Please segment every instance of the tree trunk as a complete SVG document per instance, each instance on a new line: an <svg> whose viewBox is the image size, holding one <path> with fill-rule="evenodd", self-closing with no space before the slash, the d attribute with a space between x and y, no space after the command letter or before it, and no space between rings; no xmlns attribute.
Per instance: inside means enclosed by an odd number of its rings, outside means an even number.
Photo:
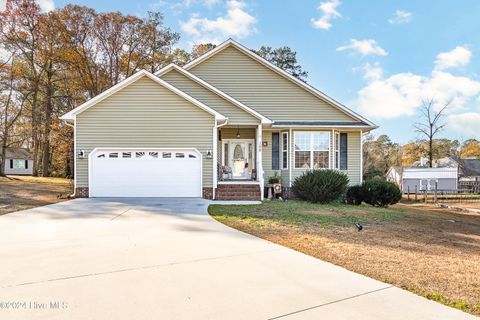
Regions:
<svg viewBox="0 0 480 320"><path fill-rule="evenodd" d="M46 103L44 112L45 116L44 122L44 126L42 158L42 176L47 178L50 174L50 136L52 119L53 103L53 84L52 80L53 74L53 67L51 62L50 62L47 73Z"/></svg>

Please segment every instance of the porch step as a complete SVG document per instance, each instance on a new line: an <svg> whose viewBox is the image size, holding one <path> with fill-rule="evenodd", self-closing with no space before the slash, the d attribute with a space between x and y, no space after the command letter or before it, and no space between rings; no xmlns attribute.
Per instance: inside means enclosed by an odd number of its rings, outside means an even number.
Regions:
<svg viewBox="0 0 480 320"><path fill-rule="evenodd" d="M260 192L260 186L256 184L220 184L217 186L216 197L217 200L260 200L261 195Z"/></svg>

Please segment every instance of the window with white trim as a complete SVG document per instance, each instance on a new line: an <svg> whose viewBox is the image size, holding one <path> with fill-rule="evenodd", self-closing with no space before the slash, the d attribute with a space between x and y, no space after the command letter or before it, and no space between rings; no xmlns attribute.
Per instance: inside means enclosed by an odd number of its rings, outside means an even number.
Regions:
<svg viewBox="0 0 480 320"><path fill-rule="evenodd" d="M330 148L330 132L308 132L296 131L294 134L294 143L295 149L294 160L296 169L320 169L329 168Z"/></svg>
<svg viewBox="0 0 480 320"><path fill-rule="evenodd" d="M282 133L281 150L281 168L284 169L288 169L288 144L289 146L288 137L288 132L284 132Z"/></svg>
<svg viewBox="0 0 480 320"><path fill-rule="evenodd" d="M25 161L23 160L14 159L13 162L13 169L25 169Z"/></svg>

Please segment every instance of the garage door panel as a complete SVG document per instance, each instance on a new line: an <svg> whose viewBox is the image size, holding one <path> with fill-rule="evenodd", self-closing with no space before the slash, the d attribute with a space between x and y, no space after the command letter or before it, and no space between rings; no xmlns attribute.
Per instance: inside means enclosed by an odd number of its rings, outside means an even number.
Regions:
<svg viewBox="0 0 480 320"><path fill-rule="evenodd" d="M201 197L201 159L199 154L195 151L162 150L148 151L110 150L106 152L99 150L92 154L90 191L92 197ZM174 157L178 153L184 158L179 158ZM153 157L148 154L153 152Z"/></svg>

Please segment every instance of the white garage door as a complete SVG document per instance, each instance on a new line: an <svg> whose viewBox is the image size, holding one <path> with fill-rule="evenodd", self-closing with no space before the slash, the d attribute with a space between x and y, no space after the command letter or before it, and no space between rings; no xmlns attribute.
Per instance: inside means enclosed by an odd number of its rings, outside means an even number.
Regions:
<svg viewBox="0 0 480 320"><path fill-rule="evenodd" d="M90 160L89 186L90 196L95 197L201 197L201 155L194 150L137 149L133 150L127 149L97 149L89 156Z"/></svg>

